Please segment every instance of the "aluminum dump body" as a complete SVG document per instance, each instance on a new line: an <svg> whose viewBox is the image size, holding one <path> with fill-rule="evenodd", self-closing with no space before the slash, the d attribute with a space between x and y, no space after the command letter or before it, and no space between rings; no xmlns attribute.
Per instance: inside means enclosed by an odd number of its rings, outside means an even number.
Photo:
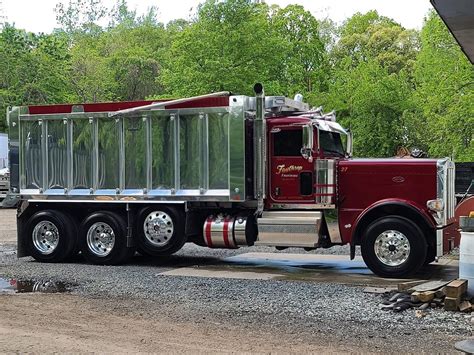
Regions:
<svg viewBox="0 0 474 355"><path fill-rule="evenodd" d="M153 201L193 200L212 201L245 201L245 107L249 98L242 96L224 96L211 98L185 104L166 106L160 109L142 110L124 115L112 116L117 110L142 105L146 103L118 103L78 105L34 106L12 107L8 113L10 136L10 149L19 151L19 163L11 162L11 167L18 170L18 181L12 182L12 192L19 193L25 199L40 200Z"/></svg>

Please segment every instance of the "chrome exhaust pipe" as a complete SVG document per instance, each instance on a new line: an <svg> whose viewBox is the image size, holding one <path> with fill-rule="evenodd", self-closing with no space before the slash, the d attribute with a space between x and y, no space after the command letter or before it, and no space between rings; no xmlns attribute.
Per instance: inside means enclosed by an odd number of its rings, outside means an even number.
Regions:
<svg viewBox="0 0 474 355"><path fill-rule="evenodd" d="M254 195L258 202L257 214L261 214L263 210L263 205L266 189L266 133L265 110L265 95L263 85L257 82L254 86L254 91L256 95L256 115L254 123Z"/></svg>

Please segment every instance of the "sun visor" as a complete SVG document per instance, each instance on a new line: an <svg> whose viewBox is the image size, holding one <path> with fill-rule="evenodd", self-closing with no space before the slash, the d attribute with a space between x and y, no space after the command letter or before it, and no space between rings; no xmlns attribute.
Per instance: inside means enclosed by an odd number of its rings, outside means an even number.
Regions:
<svg viewBox="0 0 474 355"><path fill-rule="evenodd" d="M343 134L347 134L347 132L340 124L336 122L323 120L317 119L313 119L313 124L321 130Z"/></svg>

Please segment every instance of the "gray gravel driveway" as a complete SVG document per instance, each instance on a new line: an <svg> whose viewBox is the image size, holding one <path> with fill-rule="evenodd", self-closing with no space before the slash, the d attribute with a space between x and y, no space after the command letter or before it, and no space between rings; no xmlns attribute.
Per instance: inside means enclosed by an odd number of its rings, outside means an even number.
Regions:
<svg viewBox="0 0 474 355"><path fill-rule="evenodd" d="M58 264L40 264L29 258L16 259L14 231L14 214L0 210L0 222L6 227L0 234L0 276L5 279L32 280L53 280L74 284L73 294L86 299L100 299L111 304L116 311L123 299L133 305L129 312L146 313L151 317L155 314L186 322L224 324L247 331L251 338L252 329L263 330L302 341L337 344L354 351L364 348L376 352L453 352L453 343L471 335L473 324L470 316L460 313L452 313L441 310L430 310L427 316L417 319L414 309L397 314L380 310L378 306L381 300L381 295L362 292L364 286L329 282L271 279L240 279L173 276L162 275L163 272L183 267L205 268L210 265L219 266L224 258L248 252L273 252L270 248L256 248L233 250L211 250L188 244L174 256L160 261L138 256L125 266L104 266L86 265L79 255L72 263ZM347 248L337 248L332 253L347 253ZM302 252L296 249L285 251L292 254ZM0 308L2 299L0 293Z"/></svg>

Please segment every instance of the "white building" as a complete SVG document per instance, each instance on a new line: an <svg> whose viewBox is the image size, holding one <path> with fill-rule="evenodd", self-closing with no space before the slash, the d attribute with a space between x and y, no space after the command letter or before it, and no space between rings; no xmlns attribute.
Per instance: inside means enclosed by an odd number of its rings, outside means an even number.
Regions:
<svg viewBox="0 0 474 355"><path fill-rule="evenodd" d="M8 167L8 135L5 133L0 133L0 169L2 169L6 167Z"/></svg>

